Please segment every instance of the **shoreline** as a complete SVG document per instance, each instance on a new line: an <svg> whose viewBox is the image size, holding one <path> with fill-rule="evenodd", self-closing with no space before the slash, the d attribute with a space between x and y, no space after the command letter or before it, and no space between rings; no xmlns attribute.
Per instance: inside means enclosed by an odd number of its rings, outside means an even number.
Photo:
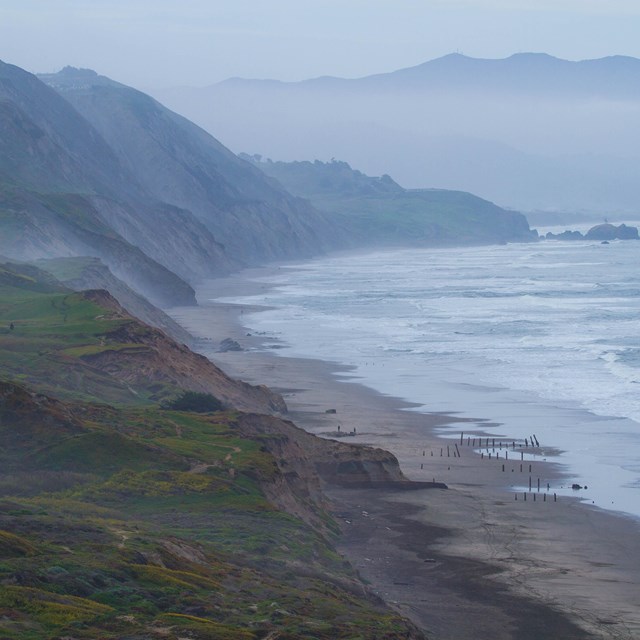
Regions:
<svg viewBox="0 0 640 640"><path fill-rule="evenodd" d="M383 395L356 382L339 380L336 374L350 369L331 362L277 356L261 336L248 335L241 323L244 306L203 301L203 307L170 309L171 316L199 339L198 348L231 375L255 384L266 384L283 395L290 409L288 418L306 430L324 437L335 437L338 423L343 431L357 430L344 441L384 448L395 454L405 475L411 480L445 482L449 490L420 490L409 493L327 489L342 516L344 536L338 545L377 594L420 626L432 638L630 638L640 637L640 598L634 597L633 585L640 585L640 559L637 554L638 524L631 519L585 505L576 498L561 496L556 503L533 490L540 500L515 500L509 481L520 471L505 469L461 446L461 457L441 457L439 451L456 440L439 432L439 427L455 423L469 436L495 437L482 432L482 424L496 426L488 421L460 418L452 414L431 414L405 410L415 406L399 399ZM278 268L255 269L205 284L199 292L202 298L249 295L271 286L250 280L254 277L273 272ZM558 483L565 477L557 464L536 460L532 472ZM247 351L215 353L215 346L225 338L235 339ZM403 567L403 580L397 579L397 567Z"/></svg>

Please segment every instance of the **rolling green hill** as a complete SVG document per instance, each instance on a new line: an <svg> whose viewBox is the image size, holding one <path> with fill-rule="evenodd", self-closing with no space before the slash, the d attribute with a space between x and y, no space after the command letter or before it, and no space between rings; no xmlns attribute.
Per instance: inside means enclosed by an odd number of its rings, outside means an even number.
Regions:
<svg viewBox="0 0 640 640"><path fill-rule="evenodd" d="M268 175L276 179L295 195L307 198L319 209L334 214L340 225L347 229L353 243L359 245L388 246L486 244L537 240L537 234L530 230L525 217L519 213L503 209L492 203L465 192L436 189L407 190L398 185L390 176L371 177L353 169L346 162L281 162L263 161L258 157L243 156L252 160Z"/></svg>

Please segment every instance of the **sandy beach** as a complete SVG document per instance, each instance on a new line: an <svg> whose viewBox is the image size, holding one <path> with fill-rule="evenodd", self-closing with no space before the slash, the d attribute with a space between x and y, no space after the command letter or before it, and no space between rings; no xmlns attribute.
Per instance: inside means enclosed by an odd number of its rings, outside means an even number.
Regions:
<svg viewBox="0 0 640 640"><path fill-rule="evenodd" d="M553 498L554 488L566 483L558 467L544 461L546 443L541 443L534 460L520 460L520 449L492 444L479 456L477 442L487 437L481 430L483 415L473 422L457 420L458 437L439 437L437 427L457 421L453 415L414 413L403 400L381 395L359 384L342 382L334 375L342 369L334 363L277 356L276 350L265 349L259 336L249 335L240 322L248 307L206 302L215 297L250 294L263 286L250 280L265 270L253 270L237 276L206 282L197 293L201 307L170 309L170 314L198 339L197 348L230 374L252 383L266 384L283 395L289 408L288 418L312 433L327 437L354 432L345 441L381 447L395 453L408 479L444 482L449 488L399 492L327 488L345 532L339 546L374 591L436 639L573 639L583 638L640 639L640 523L628 517L590 507L571 497ZM217 343L228 337L237 341L244 350L216 353ZM504 443L511 440L505 430Z"/></svg>

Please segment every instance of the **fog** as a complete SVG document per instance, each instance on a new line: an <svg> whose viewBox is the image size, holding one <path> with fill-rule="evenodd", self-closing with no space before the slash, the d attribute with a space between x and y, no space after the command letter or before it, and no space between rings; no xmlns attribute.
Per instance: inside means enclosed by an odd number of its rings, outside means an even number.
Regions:
<svg viewBox="0 0 640 640"><path fill-rule="evenodd" d="M640 212L640 195L637 180L640 168L640 92L640 60L619 57L581 65L544 56L522 55L505 60L475 60L461 56L450 56L409 70L354 80L323 78L309 82L291 83L232 80L201 89L183 88L155 92L157 97L168 106L197 122L236 152L259 153L274 160L341 159L372 175L387 173L408 188L434 187L467 190L506 206L525 210L579 211L634 214Z"/></svg>

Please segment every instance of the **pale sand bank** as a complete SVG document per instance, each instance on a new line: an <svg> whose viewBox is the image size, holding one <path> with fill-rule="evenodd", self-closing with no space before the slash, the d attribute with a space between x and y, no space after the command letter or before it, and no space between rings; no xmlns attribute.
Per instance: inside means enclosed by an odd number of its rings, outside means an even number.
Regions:
<svg viewBox="0 0 640 640"><path fill-rule="evenodd" d="M260 336L246 336L238 305L206 304L207 299L228 295L247 295L268 286L252 282L250 278L265 271L256 270L235 277L208 282L198 293L202 307L173 309L169 313L201 341L199 348L229 373L250 382L266 384L283 394L290 409L289 418L307 430L320 435L356 430L348 442L371 444L394 452L409 479L445 481L450 489L403 493L331 490L346 531L342 548L374 590L421 626L433 639L493 638L497 639L640 638L640 524L631 519L588 507L571 498L561 497L554 503L552 490L564 481L558 468L538 458L520 470L517 452L510 452L509 461L503 460L504 450L498 450L500 460L482 458L466 446L466 437L480 437L479 421L458 423L464 441L440 438L434 431L439 426L456 420L450 416L402 411L409 406L400 399L386 397L355 383L337 381L338 365L312 360L279 357L263 347ZM247 351L215 354L216 344L228 336L238 341ZM516 502L510 485L527 486L531 474L534 490L525 503L522 493ZM545 503L536 491L538 478L552 486ZM462 456L450 457L456 441Z"/></svg>

